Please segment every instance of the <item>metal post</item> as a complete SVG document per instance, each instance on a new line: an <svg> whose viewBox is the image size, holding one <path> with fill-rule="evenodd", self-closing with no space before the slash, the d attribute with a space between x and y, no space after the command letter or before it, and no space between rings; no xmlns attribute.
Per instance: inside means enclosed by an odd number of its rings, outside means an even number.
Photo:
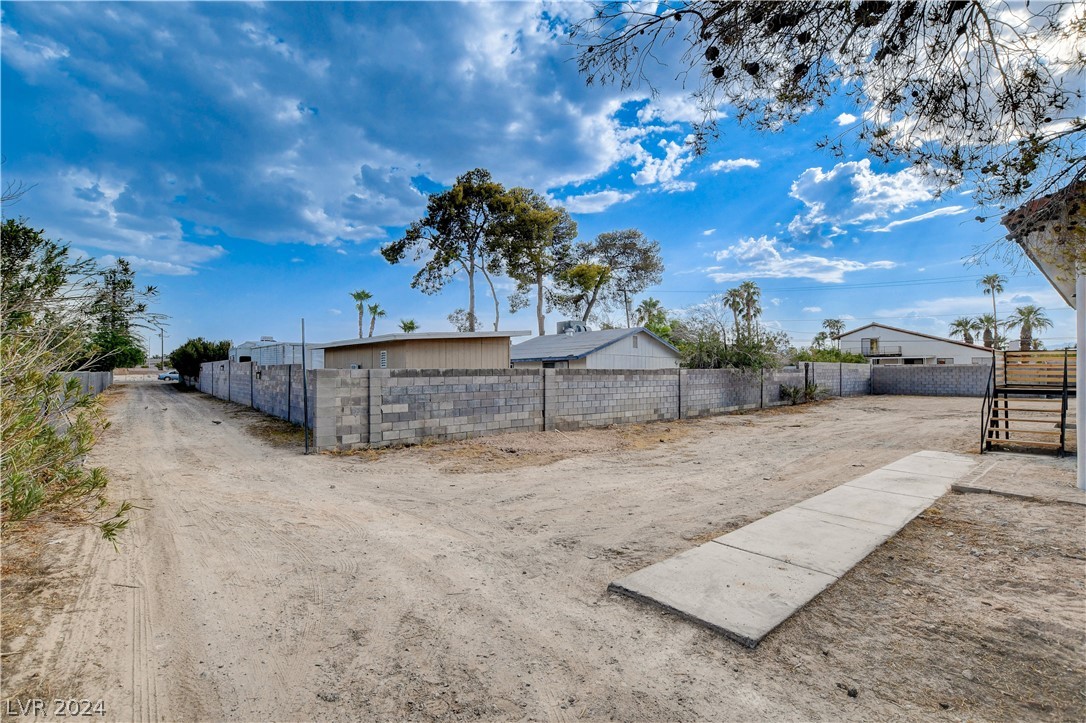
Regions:
<svg viewBox="0 0 1086 723"><path fill-rule="evenodd" d="M302 367L303 397L303 427L305 442L305 454L308 455L310 446L309 439L308 414L308 386L306 376L307 371L306 358L305 333L305 324L304 317L301 321Z"/></svg>
<svg viewBox="0 0 1086 723"><path fill-rule="evenodd" d="M1076 421L1077 459L1078 476L1077 485L1079 489L1086 491L1086 466L1083 461L1086 456L1086 397L1083 392L1086 388L1086 361L1082 358L1086 349L1086 265L1079 264L1077 271L1075 303L1076 315Z"/></svg>
<svg viewBox="0 0 1086 723"><path fill-rule="evenodd" d="M162 366L161 371L165 372L167 369L165 360L164 355L164 329L161 327L159 327L160 337L160 362Z"/></svg>

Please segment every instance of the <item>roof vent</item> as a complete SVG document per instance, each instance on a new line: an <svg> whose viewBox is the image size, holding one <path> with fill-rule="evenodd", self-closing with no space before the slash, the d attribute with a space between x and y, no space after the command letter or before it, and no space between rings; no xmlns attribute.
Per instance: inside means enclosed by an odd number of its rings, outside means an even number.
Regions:
<svg viewBox="0 0 1086 723"><path fill-rule="evenodd" d="M566 320L557 322L557 333L571 335L577 333L589 331L588 326L583 322L579 320Z"/></svg>

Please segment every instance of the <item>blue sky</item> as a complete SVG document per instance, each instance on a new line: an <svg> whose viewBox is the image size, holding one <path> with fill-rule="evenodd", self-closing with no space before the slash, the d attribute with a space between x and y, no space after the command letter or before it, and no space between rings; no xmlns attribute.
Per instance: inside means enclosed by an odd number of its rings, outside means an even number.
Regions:
<svg viewBox="0 0 1086 723"><path fill-rule="evenodd" d="M765 320L805 344L827 317L844 318L849 329L873 320L943 336L952 318L991 311L975 280L997 270L1011 277L998 307L1001 318L1025 302L1043 305L1056 326L1042 336L1051 348L1073 341L1073 313L1028 265L994 259L968 266L974 251L1003 235L1002 226L978 222L966 188L937 197L911 170L867 159L858 148L844 159L814 148L818 137L847 130L859 110L843 105L820 110L778 134L757 134L726 118L708 153L695 158L684 144L698 111L665 67L655 71L661 94L586 86L564 41L566 24L587 10L582 3L262 3L4 3L2 10L2 143L4 180L34 185L16 206L7 209L92 257L131 259L141 282L160 287L156 309L171 315L166 350L192 336L241 341L266 335L297 341L299 319L305 316L309 341L356 337L357 318L349 292L365 287L387 312L376 333L396 332L398 319L414 318L424 331L450 330L446 314L467 304L467 284L460 278L434 297L410 289L411 265L389 266L377 251L424 212L426 194L447 186L461 173L482 166L507 186L529 186L568 206L585 240L601 232L634 227L661 243L666 269L662 283L644 293L680 310L750 278L763 288ZM503 299L502 329L535 329L532 309L511 316ZM484 327L492 320L491 300L482 295L477 303Z"/></svg>

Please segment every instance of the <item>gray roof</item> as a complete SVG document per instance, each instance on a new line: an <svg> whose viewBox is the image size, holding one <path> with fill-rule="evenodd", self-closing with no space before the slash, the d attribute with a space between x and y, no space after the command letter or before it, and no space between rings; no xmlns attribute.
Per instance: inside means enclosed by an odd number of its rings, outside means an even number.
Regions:
<svg viewBox="0 0 1086 723"><path fill-rule="evenodd" d="M333 348L385 343L396 341L409 341L447 339L465 340L487 338L505 338L530 335L529 331L494 331L490 332L421 332L388 334L372 337L344 340L324 343L306 344L312 348Z"/></svg>
<svg viewBox="0 0 1086 723"><path fill-rule="evenodd" d="M579 332L572 334L560 334L539 336L512 346L511 355L511 362L542 361L558 361L579 359L637 333L647 334L677 354L679 353L675 347L643 327Z"/></svg>

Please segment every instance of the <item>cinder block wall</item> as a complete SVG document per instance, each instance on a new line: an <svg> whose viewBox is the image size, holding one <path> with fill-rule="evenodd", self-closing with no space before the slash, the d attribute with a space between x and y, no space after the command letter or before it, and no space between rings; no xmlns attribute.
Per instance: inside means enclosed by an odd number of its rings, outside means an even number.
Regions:
<svg viewBox="0 0 1086 723"><path fill-rule="evenodd" d="M253 406L253 392L255 372L253 368L254 362L233 362L228 364L230 401L248 406Z"/></svg>
<svg viewBox="0 0 1086 723"><path fill-rule="evenodd" d="M872 394L943 396L971 396L980 397L984 395L989 380L990 366L986 365L873 365L872 370Z"/></svg>
<svg viewBox="0 0 1086 723"><path fill-rule="evenodd" d="M427 439L452 440L511 431L569 430L597 426L703 416L748 408L767 407L789 403L780 397L780 385L804 386L803 367L757 373L734 370L570 370L566 369L316 370L309 371L309 423L317 449L337 449L417 443ZM248 363L231 364L228 380L225 362L213 362L203 366L199 385L202 390L296 423L302 420L301 366L252 366ZM866 393L871 369L865 365L826 364L812 370L815 382L836 392L843 386L846 393Z"/></svg>
<svg viewBox="0 0 1086 723"><path fill-rule="evenodd" d="M866 363L807 362L810 377L816 385L826 388L831 396L849 396L869 394L871 381L871 365Z"/></svg>
<svg viewBox="0 0 1086 723"><path fill-rule="evenodd" d="M679 369L632 370L556 369L557 394L553 396L554 404L553 410L548 398L547 418L553 418L554 429L568 430L621 423L631 423L675 419L679 416Z"/></svg>
<svg viewBox="0 0 1086 723"><path fill-rule="evenodd" d="M79 372L70 372L62 373L62 377L66 380L73 378L77 379L80 383L82 394L97 395L113 384L113 372L109 371L99 372L93 372L81 371Z"/></svg>
<svg viewBox="0 0 1086 723"><path fill-rule="evenodd" d="M313 370L315 394L309 400L314 443L318 449L331 449L369 446L371 418L370 389L370 370Z"/></svg>
<svg viewBox="0 0 1086 723"><path fill-rule="evenodd" d="M683 418L692 418L724 413L763 406L762 393L762 373L758 372L730 369L711 369L705 370L683 369L679 370Z"/></svg>
<svg viewBox="0 0 1086 723"><path fill-rule="evenodd" d="M512 431L539 431L543 429L543 376L539 370L523 369L499 369L487 370L446 369L442 370L372 370L370 377L370 444L375 445L415 443L427 439L451 440Z"/></svg>

